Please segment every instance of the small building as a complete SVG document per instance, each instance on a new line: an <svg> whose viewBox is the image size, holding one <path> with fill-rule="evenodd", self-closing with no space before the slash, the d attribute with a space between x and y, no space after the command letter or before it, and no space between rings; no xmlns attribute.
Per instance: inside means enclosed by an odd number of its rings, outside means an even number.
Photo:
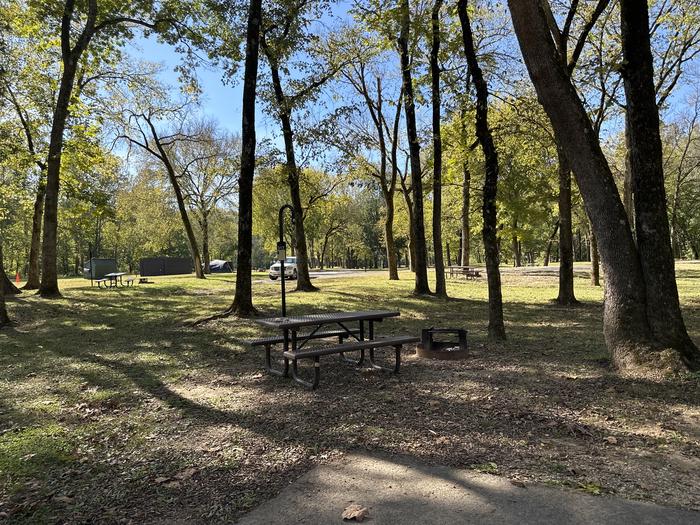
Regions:
<svg viewBox="0 0 700 525"><path fill-rule="evenodd" d="M154 257L141 259L139 265L139 273L142 277L187 274L193 273L194 268L192 259L188 257Z"/></svg>
<svg viewBox="0 0 700 525"><path fill-rule="evenodd" d="M84 278L89 279L102 279L107 274L117 272L117 263L116 259L102 258L92 258L87 262L87 266L83 268Z"/></svg>

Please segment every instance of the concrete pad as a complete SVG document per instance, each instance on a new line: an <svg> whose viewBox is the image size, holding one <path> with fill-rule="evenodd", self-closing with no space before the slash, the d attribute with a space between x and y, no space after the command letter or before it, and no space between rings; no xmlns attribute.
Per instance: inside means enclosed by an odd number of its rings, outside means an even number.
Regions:
<svg viewBox="0 0 700 525"><path fill-rule="evenodd" d="M537 485L515 486L505 478L446 467L423 466L408 460L353 454L334 464L320 466L309 472L288 487L279 495L241 518L240 523L244 525L296 524L323 525L343 522L341 514L348 505L359 504L369 509L369 516L365 521L373 525L388 524L520 524L526 523L549 524L700 524L700 513L609 497L600 497Z"/></svg>

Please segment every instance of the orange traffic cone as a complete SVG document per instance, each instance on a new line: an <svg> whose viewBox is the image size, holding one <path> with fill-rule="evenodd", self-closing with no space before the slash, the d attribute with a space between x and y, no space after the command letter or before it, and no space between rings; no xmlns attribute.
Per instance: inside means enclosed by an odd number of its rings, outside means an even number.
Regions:
<svg viewBox="0 0 700 525"><path fill-rule="evenodd" d="M19 284L21 280L20 274L18 271L16 272L15 281L18 285Z"/></svg>

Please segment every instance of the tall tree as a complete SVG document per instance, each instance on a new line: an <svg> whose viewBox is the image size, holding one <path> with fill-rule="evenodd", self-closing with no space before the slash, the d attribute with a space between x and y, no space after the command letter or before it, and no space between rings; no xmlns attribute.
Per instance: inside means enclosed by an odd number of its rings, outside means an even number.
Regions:
<svg viewBox="0 0 700 525"><path fill-rule="evenodd" d="M65 130L71 111L77 73L84 55L95 37L104 37L103 49L109 49L109 45L105 45L110 39L123 38L130 34L128 27L136 24L155 29L155 23L139 17L152 18L153 1L132 2L128 6L90 0L84 3L78 3L74 0L66 0L56 4L57 12L51 12L52 7L48 8L46 15L49 20L60 20L60 41L62 66L58 86L58 92L53 112L46 170L46 187L42 249L42 273L39 293L44 297L60 296L57 277L56 257L57 251L58 204L62 156Z"/></svg>
<svg viewBox="0 0 700 525"><path fill-rule="evenodd" d="M476 134L484 154L485 176L483 190L483 204L482 209L483 223L482 236L484 245L489 295L489 318L488 335L491 340L504 340L506 336L503 315L501 280L499 265L499 256L497 213L496 201L499 172L498 155L488 121L488 87L478 62L467 7L467 0L458 0L458 8L463 38L464 52L476 92Z"/></svg>
<svg viewBox="0 0 700 525"><path fill-rule="evenodd" d="M565 155L564 148L558 143L557 152L559 168L559 195L558 199L560 235L559 249L560 253L559 289L557 303L561 305L575 305L579 302L575 299L573 265L574 260L572 222L571 173L570 164ZM592 28L609 4L609 0L598 0L595 7L583 27L575 42L573 51L569 54L569 40L572 36L573 23L577 16L587 16L578 12L580 7L579 2L572 2L567 10L562 30L560 29L550 7L549 0L542 2L551 34L559 57L568 74L571 76L576 67L584 45Z"/></svg>
<svg viewBox="0 0 700 525"><path fill-rule="evenodd" d="M279 120L283 137L287 176L294 215L295 241L298 275L296 289L300 291L314 291L318 289L311 283L309 272L309 262L307 241L304 223L304 211L301 198L300 186L301 168L297 160L295 145L297 139L293 125L293 112L318 95L319 88L334 76L340 68L340 64L318 64L310 78L290 81L287 85L283 85L282 74L290 72L292 56L302 51L306 53L304 62L308 67L308 61L316 54L314 49L308 45L315 38L309 34L308 28L314 15L318 15L325 5L324 1L291 0L270 8L265 14L265 23L261 30L260 46L267 60L270 71L273 96L273 110ZM301 86L289 93L289 85Z"/></svg>
<svg viewBox="0 0 700 525"><path fill-rule="evenodd" d="M467 115L467 110L463 106L460 110L460 127L464 152L462 162L462 187L461 212L460 216L461 222L461 250L459 262L462 266L470 266L471 241L470 218L471 196L471 173L467 156L469 149L467 146L468 136L466 125Z"/></svg>
<svg viewBox="0 0 700 525"><path fill-rule="evenodd" d="M641 266L629 222L610 169L590 120L565 68L559 59L548 28L545 14L539 0L509 0L512 21L526 65L541 102L550 119L558 141L565 149L566 156L571 164L598 242L602 264L606 278L606 296L604 306L604 335L614 364L621 369L662 366L670 360L668 354L663 357L656 350L647 315L647 291ZM698 357L686 355L682 348L673 348L677 363L693 368L698 368Z"/></svg>
<svg viewBox="0 0 700 525"><path fill-rule="evenodd" d="M436 295L440 297L447 297L445 278L442 238L442 143L440 123L441 117L440 70L439 58L440 44L440 12L442 5L442 0L435 0L431 15L431 34L432 38L430 56L432 106L433 152L433 214L432 221L436 279Z"/></svg>
<svg viewBox="0 0 700 525"><path fill-rule="evenodd" d="M427 252L425 235L422 174L420 154L420 143L418 142L411 58L409 48L409 37L411 22L409 4L408 0L400 0L400 33L398 39L398 47L400 55L403 85L404 108L409 146L411 177L413 220L413 233L415 240L414 252L415 256L415 261L413 269L415 273L415 281L414 294L430 294L427 272Z"/></svg>
<svg viewBox="0 0 700 525"><path fill-rule="evenodd" d="M255 113L262 11L262 0L250 0L247 25L242 112L242 129L241 136L242 142L239 183L238 238L236 284L234 299L228 311L243 318L257 313L252 301L252 283L253 215L253 184L256 160L256 142Z"/></svg>
<svg viewBox="0 0 700 525"><path fill-rule="evenodd" d="M204 274L210 273L210 222L219 205L229 199L237 188L238 178L235 174L238 168L240 141L237 137L220 131L214 121L200 120L189 125L186 133L192 140L176 142L173 148L173 162L181 175L181 184L186 203L195 216L200 231Z"/></svg>
<svg viewBox="0 0 700 525"><path fill-rule="evenodd" d="M629 132L629 151L635 216L637 244L647 292L647 315L653 335L662 344L678 349L689 360L696 359L700 367L700 352L688 336L681 312L676 282L664 182L663 159L659 117L654 82L653 61L650 38L648 6L646 0L621 0L621 25L623 60L622 72L627 103L627 116Z"/></svg>
<svg viewBox="0 0 700 525"><path fill-rule="evenodd" d="M125 109L125 131L119 136L131 145L136 146L159 161L165 170L176 200L177 205L186 235L197 278L204 279L202 260L196 237L189 216L184 194L181 185L180 180L185 174L193 159L179 163L180 171L175 160L178 143L184 142L197 141L197 137L189 135L185 130L184 123L185 114L183 110L187 107L187 103L174 108L160 107L154 98L147 101L146 107L135 109ZM171 132L163 132L158 129L159 120L173 118L180 121L179 128Z"/></svg>
<svg viewBox="0 0 700 525"><path fill-rule="evenodd" d="M40 284L41 227L43 215L46 184L46 164L45 159L38 150L35 138L35 128L28 110L24 107L10 82L6 71L0 67L0 79L4 85L3 95L7 98L15 112L22 128L28 152L38 169L38 178L34 203L27 280L23 288L27 290L35 290L39 288Z"/></svg>
<svg viewBox="0 0 700 525"><path fill-rule="evenodd" d="M377 45L376 41L364 39L351 30L343 40L342 45L346 54L352 57L341 71L341 75L362 99L369 115L376 135L372 141L379 154L379 167L365 158L359 161L377 182L380 188L385 205L384 229L387 263L390 280L398 280L398 259L394 231L395 204L394 200L397 187L397 171L391 163L390 152L395 142L392 131L388 128L385 114L386 90L383 80L384 75L376 69L371 61L375 56L373 52ZM362 155L358 150L362 145L368 142L363 129L358 133L348 133L348 129L342 129L342 138L337 139L338 133L332 133L334 145L346 155L356 160ZM399 95L395 105L400 116L402 94ZM376 87L372 91L373 83Z"/></svg>

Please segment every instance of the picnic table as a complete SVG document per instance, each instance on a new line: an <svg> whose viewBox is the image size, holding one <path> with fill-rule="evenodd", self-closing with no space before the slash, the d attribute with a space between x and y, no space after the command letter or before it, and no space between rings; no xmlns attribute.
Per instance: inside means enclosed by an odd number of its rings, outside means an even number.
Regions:
<svg viewBox="0 0 700 525"><path fill-rule="evenodd" d="M454 266L448 266L445 270L445 277L449 277L451 278L463 276L467 279L475 279L481 277L481 274L479 270L465 266L452 265Z"/></svg>
<svg viewBox="0 0 700 525"><path fill-rule="evenodd" d="M290 360L292 364L292 378L298 383L316 389L320 378L320 357L324 355L337 354L346 362L361 366L365 359L365 350L369 351L368 361L373 368L392 371L398 373L400 366L400 351L403 345L419 341L418 337L398 336L375 338L375 323L400 315L399 311L387 310L338 312L306 315L255 319L258 324L282 331L281 336L263 338L250 341L251 346L265 346L265 367L268 372L280 376L288 377ZM375 350L382 347L393 347L395 351L395 366L390 369L377 364L375 360ZM306 381L300 377L297 362L302 359L314 359L314 381ZM284 370L273 369L271 357L271 347L277 344L283 345ZM338 338L338 344L319 347L307 346L312 340ZM359 359L354 360L346 358L345 353L359 352ZM334 327L329 331L328 326ZM354 341L345 342L346 339Z"/></svg>
<svg viewBox="0 0 700 525"><path fill-rule="evenodd" d="M96 280L99 289L103 283L105 286L110 288L115 287L118 285L124 286L123 277L129 274L125 272L114 272L105 274L103 278L97 279ZM126 279L126 286L129 286L133 284L133 279Z"/></svg>

